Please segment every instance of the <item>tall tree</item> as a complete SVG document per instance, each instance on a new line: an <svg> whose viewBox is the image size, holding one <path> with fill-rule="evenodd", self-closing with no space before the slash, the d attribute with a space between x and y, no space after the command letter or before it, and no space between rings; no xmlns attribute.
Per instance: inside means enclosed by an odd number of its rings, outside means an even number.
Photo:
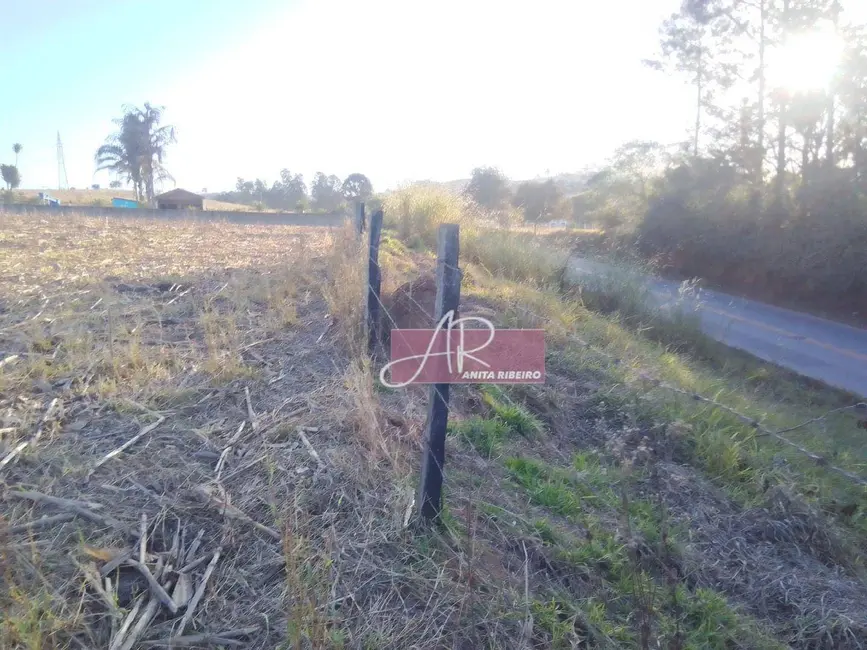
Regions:
<svg viewBox="0 0 867 650"><path fill-rule="evenodd" d="M817 166L822 142L826 134L821 127L822 119L827 104L826 93L819 91L812 91L793 94L789 103L788 118L792 128L799 138L801 149L801 189L806 189L813 169Z"/></svg>
<svg viewBox="0 0 867 650"><path fill-rule="evenodd" d="M764 170L765 144L764 139L765 119L766 81L766 36L767 14L767 0L759 0L758 9L759 16L758 45L758 67L755 74L758 87L758 115L756 128L757 148L754 164L754 182L758 187L764 184Z"/></svg>
<svg viewBox="0 0 867 650"><path fill-rule="evenodd" d="M836 102L835 95L838 90L839 76L835 74L835 78L831 79L827 95L826 112L826 165L830 168L835 167L835 157L834 153L835 141L835 106ZM841 10L840 4L838 0L831 0L831 4L828 8L829 18L833 27L833 32L836 37L840 37L839 26L839 18Z"/></svg>
<svg viewBox="0 0 867 650"><path fill-rule="evenodd" d="M18 161L19 155L23 148L23 147L24 146L19 143L14 143L12 149L15 155L15 167L18 167Z"/></svg>
<svg viewBox="0 0 867 650"><path fill-rule="evenodd" d="M266 184L264 180L260 179L256 179L254 183L253 192L258 201L264 203L266 196L266 192L269 191Z"/></svg>
<svg viewBox="0 0 867 650"><path fill-rule="evenodd" d="M706 15L710 16L716 30L727 35L727 42L739 45L740 60L732 71L740 79L755 86L755 102L744 101L738 115L741 125L749 128L739 131L738 146L743 165L751 175L755 187L761 187L764 182L764 161L766 150L765 137L767 106L767 52L771 44L770 33L771 16L775 0L685 0L694 5L704 5ZM748 117L748 123L742 120Z"/></svg>
<svg viewBox="0 0 867 650"><path fill-rule="evenodd" d="M497 209L508 203L510 192L507 178L499 169L492 167L478 167L472 170L470 181L465 190L466 195L481 207L491 210Z"/></svg>
<svg viewBox="0 0 867 650"><path fill-rule="evenodd" d="M646 200L648 196L650 180L662 171L663 159L665 151L662 145L653 141L643 141L638 140L625 143L616 149L610 165L616 176L628 181L642 200Z"/></svg>
<svg viewBox="0 0 867 650"><path fill-rule="evenodd" d="M307 187L304 181L302 174L292 174L290 170L283 168L280 173L280 182L279 191L282 198L282 207L289 209L296 209L300 204L306 206L308 198L307 193Z"/></svg>
<svg viewBox="0 0 867 650"><path fill-rule="evenodd" d="M165 180L173 180L164 165L167 147L176 141L176 137L174 127L161 124L164 109L146 102L143 108L125 105L123 117L113 120L119 130L108 136L105 143L97 151L95 157L98 170L108 170L117 175L125 178L133 184L137 199L153 202L156 184Z"/></svg>
<svg viewBox="0 0 867 650"><path fill-rule="evenodd" d="M0 167L0 174L3 180L7 185L7 189L14 189L20 186L21 178L17 166L12 165L2 164Z"/></svg>
<svg viewBox="0 0 867 650"><path fill-rule="evenodd" d="M348 201L365 201L373 195L373 189L371 181L364 174L358 173L351 173L343 182L341 191L344 197Z"/></svg>
<svg viewBox="0 0 867 650"><path fill-rule="evenodd" d="M342 185L340 178L334 175L326 175L321 172L317 172L314 177L313 183L311 187L311 196L314 208L330 212L338 209L343 202Z"/></svg>
<svg viewBox="0 0 867 650"><path fill-rule="evenodd" d="M141 170L138 153L132 147L123 145L119 143L106 143L99 148L95 156L97 171L106 170L117 176L122 177L132 184L136 201L142 200L143 190Z"/></svg>
<svg viewBox="0 0 867 650"><path fill-rule="evenodd" d="M789 92L787 88L779 87L772 90L777 108L776 166L774 181L774 198L777 205L782 202L785 189L785 173L787 157L787 131ZM782 0L783 4L779 19L780 42L785 45L790 29L789 25L790 13L790 0Z"/></svg>
<svg viewBox="0 0 867 650"><path fill-rule="evenodd" d="M148 202L152 202L155 196L155 183L173 179L164 166L164 160L168 146L176 142L175 127L167 125L161 126L164 107L155 107L146 102L143 109L134 108L132 114L137 122L137 129L143 141L145 153L143 160L143 174Z"/></svg>
<svg viewBox="0 0 867 650"><path fill-rule="evenodd" d="M855 179L867 191L867 27L848 27L842 30L845 41L845 45L838 86L838 98L840 102L841 116L839 134L841 163L851 164Z"/></svg>
<svg viewBox="0 0 867 650"><path fill-rule="evenodd" d="M714 7L706 0L685 0L680 11L663 22L659 30L661 58L644 61L645 65L658 70L684 74L695 88L694 127L692 137L692 153L695 158L699 155L703 118L711 107L718 89L725 90L734 84L736 68L735 63L725 60L729 54L730 39L726 24L718 21L720 10Z"/></svg>

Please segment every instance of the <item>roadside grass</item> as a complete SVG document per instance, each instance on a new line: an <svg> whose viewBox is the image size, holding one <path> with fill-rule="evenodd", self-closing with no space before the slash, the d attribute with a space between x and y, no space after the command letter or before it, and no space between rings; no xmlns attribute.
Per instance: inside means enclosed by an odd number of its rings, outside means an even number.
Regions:
<svg viewBox="0 0 867 650"><path fill-rule="evenodd" d="M771 484L794 484L807 501L824 511L855 512L837 519L867 541L867 495L865 491L775 440L760 435L728 413L656 386L647 377L714 399L774 430L788 429L834 408L857 402L853 396L800 377L711 340L700 332L694 317L673 306L667 314L651 306L637 270L616 270L601 276L564 276L565 249L543 244L529 232L486 232L473 225L473 215L462 199L432 188L410 188L391 194L385 202L403 240L415 238L434 248L436 227L445 222L461 223L462 267L467 269L462 288L463 295L496 305L506 327L545 327L549 340L562 348L548 361L556 368L588 369L603 373L608 381L616 383L607 399L618 397L633 404L632 420L682 422L688 426L697 461L714 477L722 480L742 501L756 501ZM848 470L867 476L867 453L855 413L844 412L790 433L789 438ZM693 288L686 282L683 293L688 294ZM537 255L539 248L546 248L549 254ZM472 252L485 251L492 259Z"/></svg>
<svg viewBox="0 0 867 650"><path fill-rule="evenodd" d="M830 409L854 403L854 398L713 342L701 334L694 319L675 308L666 313L650 307L640 283L628 272L595 279L564 277L565 253L529 233L497 232L494 242L473 225L473 215L458 199L432 195L425 187L423 218L414 215L415 187L393 196L399 237L414 245L394 253L393 263L407 255L429 259L439 222L461 223L462 298L494 309L499 327L545 327L549 344L548 372L571 387L572 396L552 398L570 412L576 430L607 431L600 453L624 467L667 464L691 469L704 508L723 498L746 517L768 517L783 537L822 564L840 567L864 593L863 551L867 548L867 498L863 489L721 409L691 397L696 393L721 403L774 430L789 429L813 418L823 418L786 434L789 438L850 471L867 476L867 449L860 443L858 416L850 412L823 416ZM629 643L645 648L647 628L676 647L785 647L787 636L777 641L768 635L767 621L758 622L707 584L687 590L680 576L674 589L661 574L636 569L622 531L622 521L632 521L633 534L652 547L665 546L665 558L691 539L693 523L680 512L678 523L667 522L666 505L640 497L643 490L663 479L642 469L627 479L605 464L593 466L593 456L580 457L585 469L550 466L550 457L534 458L524 440L495 415L476 415L452 426L487 463L503 462L509 477L524 489L531 505L590 533L590 542L576 545L544 519L527 514L539 543L557 548L560 561L590 565L606 574L612 593L632 598L633 612L644 611L653 623L636 624L637 613L626 623L615 608L608 616L633 635ZM838 613L787 624L775 617L772 628L801 642L827 635L846 645L848 614ZM577 604L573 594L570 606L536 604L549 622L549 635L564 634L581 617L586 621L592 606ZM539 437L543 446L572 444L563 417L557 432ZM529 263L522 253L544 247L554 254ZM587 508L603 508L608 515L594 519ZM556 418L549 405L536 419ZM763 612L761 603L745 601L744 605ZM645 603L660 598L679 605ZM677 505L677 490L665 496Z"/></svg>
<svg viewBox="0 0 867 650"><path fill-rule="evenodd" d="M508 457L502 462L512 480L525 489L530 503L567 523L559 526L548 519L535 519L527 531L549 549L547 563L567 569L583 581L582 598L563 594L553 600L533 603L538 624L550 634L552 647L569 647L577 622L599 647L615 643L644 648L654 639L664 647L723 648L742 645L753 648L783 648L762 624L732 606L723 595L707 588L688 589L684 584L667 579L680 563L681 545L687 541L687 531L670 529L662 518L658 503L627 497L632 470L614 466L592 453L576 452L570 466L553 466L539 459L524 456Z"/></svg>
<svg viewBox="0 0 867 650"><path fill-rule="evenodd" d="M636 300L635 283L619 281L603 286L616 293L622 286L626 297L611 297L612 304L627 307L594 311L583 287L562 292L551 286L546 289L529 288L469 266L464 294L497 305L505 327L545 327L548 340L558 346L557 354L549 354L548 367L565 371L587 371L598 374L610 388L603 399L631 423L681 422L695 461L744 503L758 503L771 485L794 485L805 500L857 534L856 547L867 542L867 496L862 488L747 425L725 411L691 398L694 393L713 399L757 421L770 430L785 430L825 414L829 410L859 402L853 395L813 382L706 338L689 317L672 321L653 312ZM862 411L831 414L821 422L785 434L792 440L848 470L867 477L867 453L858 424ZM656 384L661 381L689 394L678 394Z"/></svg>
<svg viewBox="0 0 867 650"><path fill-rule="evenodd" d="M528 440L538 439L544 432L544 426L539 419L520 405L513 402L505 392L495 385L489 385L482 388L480 392L482 401L490 411L490 417L473 416L467 419L449 421L449 433L465 441L480 454L488 458L494 457L500 450L504 442L510 438L521 437Z"/></svg>
<svg viewBox="0 0 867 650"><path fill-rule="evenodd" d="M421 186L402 189L388 195L384 202L385 225L396 233L397 237L413 250L436 250L437 227L444 223L455 223L461 225L461 264L474 263L494 275L534 285L557 284L564 272L568 255L567 251L548 248L527 234L493 230L480 226L478 217L463 198L434 188Z"/></svg>

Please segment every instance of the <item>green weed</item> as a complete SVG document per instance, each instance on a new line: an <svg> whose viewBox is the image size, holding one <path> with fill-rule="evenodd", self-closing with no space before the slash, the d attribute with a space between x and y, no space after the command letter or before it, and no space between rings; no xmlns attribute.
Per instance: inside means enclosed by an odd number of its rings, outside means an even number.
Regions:
<svg viewBox="0 0 867 650"><path fill-rule="evenodd" d="M545 632L550 638L550 648L567 650L573 648L577 637L575 628L578 614L574 606L568 602L553 599L545 602L533 601L530 608L535 625Z"/></svg>
<svg viewBox="0 0 867 650"><path fill-rule="evenodd" d="M491 459L499 449L502 442L510 432L508 426L500 420L475 417L471 419L449 423L449 432L466 441L481 455Z"/></svg>

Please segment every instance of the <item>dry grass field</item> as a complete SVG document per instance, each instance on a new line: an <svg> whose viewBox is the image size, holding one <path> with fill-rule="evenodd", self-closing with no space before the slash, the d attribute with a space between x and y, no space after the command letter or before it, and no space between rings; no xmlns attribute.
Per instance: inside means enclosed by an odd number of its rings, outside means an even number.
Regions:
<svg viewBox="0 0 867 650"><path fill-rule="evenodd" d="M361 320L365 255L349 231L88 219L46 220L0 215L0 629L0 648L280 647L287 648L858 648L867 632L867 587L864 580L864 495L719 410L644 382L648 372L688 391L707 393L777 429L839 404L846 396L804 385L770 367L744 360L709 365L648 334L622 296L616 314L593 312L591 296L557 284L564 256L528 233L483 233L462 222L462 311L483 313L501 327L545 327L549 349L546 386L454 386L446 462L445 509L438 527L415 526L415 493L427 394L423 387L389 390L375 381L382 358L364 353ZM410 284L429 277L435 265L428 245L439 221L461 221L460 206L442 197L397 195L385 207L394 220L381 245L386 307ZM804 444L841 444L856 422L843 413L798 431ZM833 461L859 472L858 458L836 456ZM399 326L407 314L389 311Z"/></svg>
<svg viewBox="0 0 867 650"><path fill-rule="evenodd" d="M92 219L31 221L3 215L0 239L0 474L4 505L0 533L3 573L1 647L68 647L74 638L87 647L131 647L135 635L168 636L171 625L158 626L165 618L146 597L148 571L180 604L211 571L207 595L186 627L238 635L237 627L286 634L283 558L304 551L301 485L323 480L318 467L298 444L297 427L314 426L329 438L344 428L341 365L330 337L319 341L330 325L317 278L329 240L329 233L314 229L235 227L214 224L170 225L139 221L110 223ZM106 560L131 555L139 569L106 570ZM129 611L137 612L136 625L120 634ZM318 497L324 509L334 495L324 489ZM111 454L138 435L124 452ZM207 569L217 552L223 561Z"/></svg>

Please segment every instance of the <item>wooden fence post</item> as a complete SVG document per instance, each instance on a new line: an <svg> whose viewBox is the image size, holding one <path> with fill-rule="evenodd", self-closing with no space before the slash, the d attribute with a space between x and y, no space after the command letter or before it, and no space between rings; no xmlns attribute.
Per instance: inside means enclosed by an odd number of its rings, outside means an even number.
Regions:
<svg viewBox="0 0 867 650"><path fill-rule="evenodd" d="M365 204L362 202L356 202L355 207L355 214L354 219L355 227L358 237L360 238L365 226Z"/></svg>
<svg viewBox="0 0 867 650"><path fill-rule="evenodd" d="M383 211L379 210L371 216L369 235L368 284L367 312L368 338L369 353L373 354L380 337L380 317L381 270L378 262L378 258L383 219Z"/></svg>
<svg viewBox="0 0 867 650"><path fill-rule="evenodd" d="M441 501L445 455L445 443L449 404L449 384L431 384L429 391L429 401L418 503L421 517L425 520L438 520L441 510ZM455 224L444 224L439 227L437 254L437 289L435 309L435 318L439 321L450 311L457 312L460 298L461 273L458 268L459 248L459 226Z"/></svg>

